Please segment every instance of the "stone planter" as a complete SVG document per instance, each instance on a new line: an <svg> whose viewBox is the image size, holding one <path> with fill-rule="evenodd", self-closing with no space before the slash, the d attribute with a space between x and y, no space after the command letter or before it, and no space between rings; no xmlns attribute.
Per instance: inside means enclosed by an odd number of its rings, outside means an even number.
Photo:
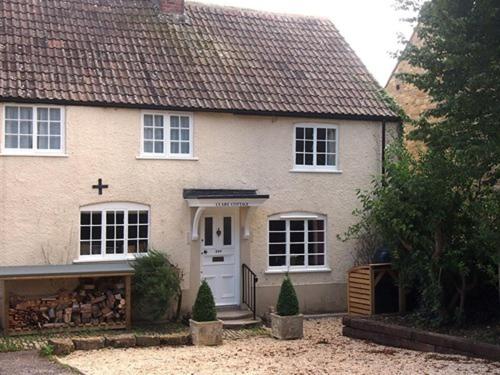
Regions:
<svg viewBox="0 0 500 375"><path fill-rule="evenodd" d="M299 339L303 337L303 316L302 314L290 316L281 316L272 312L271 315L272 336L281 340Z"/></svg>
<svg viewBox="0 0 500 375"><path fill-rule="evenodd" d="M222 344L223 322L219 320L206 322L200 322L190 319L190 331L193 345L200 346L213 346Z"/></svg>

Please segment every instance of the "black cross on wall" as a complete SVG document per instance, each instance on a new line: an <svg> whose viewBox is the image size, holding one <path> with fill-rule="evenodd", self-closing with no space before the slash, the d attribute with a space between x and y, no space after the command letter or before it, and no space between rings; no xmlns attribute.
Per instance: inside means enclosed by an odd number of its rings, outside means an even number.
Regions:
<svg viewBox="0 0 500 375"><path fill-rule="evenodd" d="M98 184L96 185L92 185L93 190L94 189L98 189L98 194L101 195L102 195L103 191L103 189L107 189L109 186L102 183L102 178L99 178L98 180Z"/></svg>

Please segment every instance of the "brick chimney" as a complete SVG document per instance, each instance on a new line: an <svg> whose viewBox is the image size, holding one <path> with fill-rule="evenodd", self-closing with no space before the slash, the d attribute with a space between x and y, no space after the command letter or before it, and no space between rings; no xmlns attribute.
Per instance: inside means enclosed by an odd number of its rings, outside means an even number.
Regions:
<svg viewBox="0 0 500 375"><path fill-rule="evenodd" d="M165 14L176 15L183 15L185 8L184 10L185 1L183 0L159 0L159 4L161 13Z"/></svg>

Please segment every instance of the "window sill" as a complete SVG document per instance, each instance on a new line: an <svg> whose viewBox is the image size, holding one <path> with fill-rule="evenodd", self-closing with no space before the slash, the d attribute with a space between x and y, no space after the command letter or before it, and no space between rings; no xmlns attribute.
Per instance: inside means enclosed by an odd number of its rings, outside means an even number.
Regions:
<svg viewBox="0 0 500 375"><path fill-rule="evenodd" d="M289 171L292 173L323 173L338 174L342 174L342 170L333 169L319 168L304 169L302 168L294 168Z"/></svg>
<svg viewBox="0 0 500 375"><path fill-rule="evenodd" d="M147 256L149 254L147 253L142 253L138 254L130 254L122 256L108 257L97 256L95 257L90 256L86 257L81 257L72 261L74 264L83 263L112 262L127 261L131 261L141 257Z"/></svg>
<svg viewBox="0 0 500 375"><path fill-rule="evenodd" d="M140 155L135 158L138 160L171 160L192 161L196 161L200 160L196 157L188 156L171 156L151 155Z"/></svg>
<svg viewBox="0 0 500 375"><path fill-rule="evenodd" d="M48 153L18 153L5 151L1 153L0 154L1 157L8 157L12 156L17 157L46 157L61 158L65 158L69 157L69 155L64 153L56 153L52 154Z"/></svg>
<svg viewBox="0 0 500 375"><path fill-rule="evenodd" d="M323 267L321 268L297 269L269 269L264 272L264 274L277 274L296 273L321 273L332 272L331 268L327 267Z"/></svg>

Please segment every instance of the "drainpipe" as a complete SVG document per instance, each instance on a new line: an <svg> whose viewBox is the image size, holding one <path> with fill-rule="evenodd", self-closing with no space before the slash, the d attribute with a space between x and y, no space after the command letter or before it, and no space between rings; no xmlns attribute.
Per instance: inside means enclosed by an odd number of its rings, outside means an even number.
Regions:
<svg viewBox="0 0 500 375"><path fill-rule="evenodd" d="M382 122L382 148L381 152L382 170L382 174L385 174L385 157L386 139L386 122L384 119Z"/></svg>

